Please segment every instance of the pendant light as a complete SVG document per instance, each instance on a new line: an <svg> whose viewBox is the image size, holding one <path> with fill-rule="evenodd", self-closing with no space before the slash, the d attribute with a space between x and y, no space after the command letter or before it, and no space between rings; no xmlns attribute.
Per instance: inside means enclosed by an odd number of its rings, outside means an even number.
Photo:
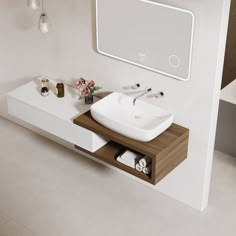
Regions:
<svg viewBox="0 0 236 236"><path fill-rule="evenodd" d="M40 0L28 0L27 2L27 6L31 8L33 10L37 10L40 6Z"/></svg>
<svg viewBox="0 0 236 236"><path fill-rule="evenodd" d="M44 0L42 0L42 11L39 21L39 30L43 33L48 33L50 30L50 24L49 19L46 13L45 14L44 4Z"/></svg>
<svg viewBox="0 0 236 236"><path fill-rule="evenodd" d="M48 33L50 30L50 25L48 16L44 13L42 13L39 20L39 30L43 33Z"/></svg>

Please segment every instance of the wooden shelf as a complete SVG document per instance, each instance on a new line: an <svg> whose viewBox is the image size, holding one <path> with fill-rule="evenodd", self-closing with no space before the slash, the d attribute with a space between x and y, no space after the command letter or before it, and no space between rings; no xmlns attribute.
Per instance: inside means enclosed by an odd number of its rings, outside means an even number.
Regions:
<svg viewBox="0 0 236 236"><path fill-rule="evenodd" d="M91 115L89 111L74 119L74 123L82 127L94 132L99 135L101 135L108 139L112 141L93 153L76 146L76 148L93 156L103 161L129 173L145 181L155 185L156 184L169 173L184 160L187 158L188 142L189 134L189 130L176 124L172 124L170 128L157 137L151 141L147 142L142 142L131 139L117 133L103 126L94 120ZM148 176L122 164L116 161L116 157L125 149L129 149L140 153L148 156L152 158L152 169L151 176Z"/></svg>
<svg viewBox="0 0 236 236"><path fill-rule="evenodd" d="M152 183L151 178L151 177L139 172L134 169L123 164L117 161L116 160L119 154L126 150L127 148L119 144L112 141L110 141L110 142L98 150L96 152L92 153L80 147L76 146L74 147L77 149L90 155L111 165L116 167L117 168L129 173L147 182Z"/></svg>

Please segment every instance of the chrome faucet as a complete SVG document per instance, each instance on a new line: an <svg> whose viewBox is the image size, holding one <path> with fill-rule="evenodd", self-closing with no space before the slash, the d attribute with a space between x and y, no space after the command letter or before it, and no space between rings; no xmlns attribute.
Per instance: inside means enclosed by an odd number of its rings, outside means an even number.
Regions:
<svg viewBox="0 0 236 236"><path fill-rule="evenodd" d="M133 103L134 107L136 103L136 101L137 99L145 95L151 91L153 90L150 88L146 90L146 91L134 98Z"/></svg>

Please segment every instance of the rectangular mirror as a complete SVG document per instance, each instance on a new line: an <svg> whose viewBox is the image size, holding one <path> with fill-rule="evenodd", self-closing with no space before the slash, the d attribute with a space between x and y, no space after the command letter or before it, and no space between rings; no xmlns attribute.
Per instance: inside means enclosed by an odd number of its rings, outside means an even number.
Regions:
<svg viewBox="0 0 236 236"><path fill-rule="evenodd" d="M192 46L193 37L194 19L193 13L189 11L169 6L146 0L96 0L96 7L97 33L97 49L99 53L163 74L179 80L187 80L190 78Z"/></svg>

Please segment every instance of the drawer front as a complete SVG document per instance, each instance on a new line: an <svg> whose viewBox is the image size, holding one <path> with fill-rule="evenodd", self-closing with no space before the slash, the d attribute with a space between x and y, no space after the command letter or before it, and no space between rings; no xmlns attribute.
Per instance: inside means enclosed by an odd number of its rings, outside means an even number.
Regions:
<svg viewBox="0 0 236 236"><path fill-rule="evenodd" d="M108 140L99 135L96 134L84 128L74 124L72 121L67 121L32 106L14 98L8 95L8 113L34 126L54 135L64 140L81 147L91 152L94 152L106 144Z"/></svg>

